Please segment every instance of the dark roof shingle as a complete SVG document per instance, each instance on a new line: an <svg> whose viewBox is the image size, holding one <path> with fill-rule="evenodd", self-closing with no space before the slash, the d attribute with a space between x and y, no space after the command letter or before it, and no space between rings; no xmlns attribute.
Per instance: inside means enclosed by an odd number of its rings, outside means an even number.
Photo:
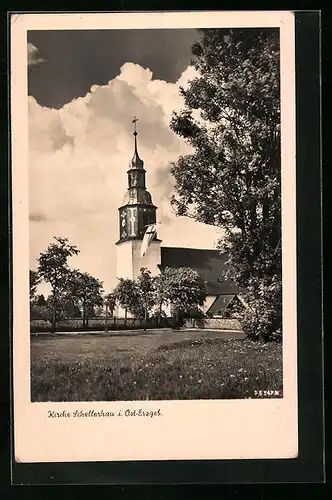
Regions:
<svg viewBox="0 0 332 500"><path fill-rule="evenodd" d="M196 249L188 248L165 247L161 247L161 263L160 268L171 267L175 268L184 267L189 267L197 271L205 282L208 295L223 295L236 294L240 292L239 288L235 286L232 282L224 280L223 275L227 269L226 261L227 259L227 254L222 254L217 250Z"/></svg>

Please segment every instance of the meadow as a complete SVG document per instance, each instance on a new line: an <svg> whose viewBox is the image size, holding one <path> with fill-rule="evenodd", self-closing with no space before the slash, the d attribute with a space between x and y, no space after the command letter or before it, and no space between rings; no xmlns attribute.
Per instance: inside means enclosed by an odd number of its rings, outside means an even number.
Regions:
<svg viewBox="0 0 332 500"><path fill-rule="evenodd" d="M42 335L31 337L31 400L59 402L68 401L92 401L198 399L233 399L275 397L282 397L282 348L281 344L255 342L245 339L242 334L222 335L218 332L196 331L165 331L132 332L108 334Z"/></svg>

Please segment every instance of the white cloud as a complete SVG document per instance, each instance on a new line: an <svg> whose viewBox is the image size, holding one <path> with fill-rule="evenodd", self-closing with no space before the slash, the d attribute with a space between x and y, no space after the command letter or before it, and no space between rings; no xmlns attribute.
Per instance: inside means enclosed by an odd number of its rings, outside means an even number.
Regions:
<svg viewBox="0 0 332 500"><path fill-rule="evenodd" d="M159 80L152 80L152 72L132 63L125 63L118 76L103 86L94 85L86 96L76 99L57 110L41 107L33 97L29 97L29 136L30 152L29 157L30 179L30 266L35 268L38 256L47 246L54 236L64 236L80 248L81 253L72 260L73 264L103 280L107 289L116 284L115 267L115 243L118 238L118 210L127 187L127 170L133 151L132 116L138 116L139 150L147 171L147 186L158 209L158 218L162 223L159 234L165 246L185 246L211 248L218 237L216 229L182 217L177 219L170 208L169 197L173 190L174 181L169 172L169 163L190 150L187 145L168 128L172 111L180 109L183 103L179 93L179 82L183 85L194 73L189 67L175 84Z"/></svg>
<svg viewBox="0 0 332 500"><path fill-rule="evenodd" d="M39 50L36 46L31 43L28 43L27 47L28 59L28 66L30 66L42 63L43 62L45 62L45 59L44 59L39 56Z"/></svg>

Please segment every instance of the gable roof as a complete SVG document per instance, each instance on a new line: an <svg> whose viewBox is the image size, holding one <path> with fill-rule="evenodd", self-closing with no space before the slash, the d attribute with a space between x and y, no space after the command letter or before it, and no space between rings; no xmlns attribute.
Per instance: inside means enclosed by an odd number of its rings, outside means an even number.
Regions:
<svg viewBox="0 0 332 500"><path fill-rule="evenodd" d="M226 261L227 259L227 254L220 254L219 250L213 250L186 248L166 247L161 246L161 261L160 268L171 267L176 268L185 267L189 267L197 271L205 282L208 295L227 295L240 293L241 290L230 281L226 282L222 276L227 269Z"/></svg>
<svg viewBox="0 0 332 500"><path fill-rule="evenodd" d="M236 296L233 294L230 294L226 295L219 295L215 300L211 306L206 312L215 314L219 312L224 312L230 304L234 298Z"/></svg>

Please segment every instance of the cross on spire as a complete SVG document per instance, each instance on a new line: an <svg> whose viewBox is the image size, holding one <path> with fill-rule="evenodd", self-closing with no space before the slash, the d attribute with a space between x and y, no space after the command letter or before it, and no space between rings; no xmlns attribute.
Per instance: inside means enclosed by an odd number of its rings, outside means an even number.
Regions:
<svg viewBox="0 0 332 500"><path fill-rule="evenodd" d="M137 157L138 156L137 145L137 123L138 119L135 115L132 121L133 127L133 134L135 138L134 147L134 153Z"/></svg>
<svg viewBox="0 0 332 500"><path fill-rule="evenodd" d="M139 119L135 116L132 121L133 125L134 132L133 133L134 136L137 136L137 125L136 125L138 120Z"/></svg>

